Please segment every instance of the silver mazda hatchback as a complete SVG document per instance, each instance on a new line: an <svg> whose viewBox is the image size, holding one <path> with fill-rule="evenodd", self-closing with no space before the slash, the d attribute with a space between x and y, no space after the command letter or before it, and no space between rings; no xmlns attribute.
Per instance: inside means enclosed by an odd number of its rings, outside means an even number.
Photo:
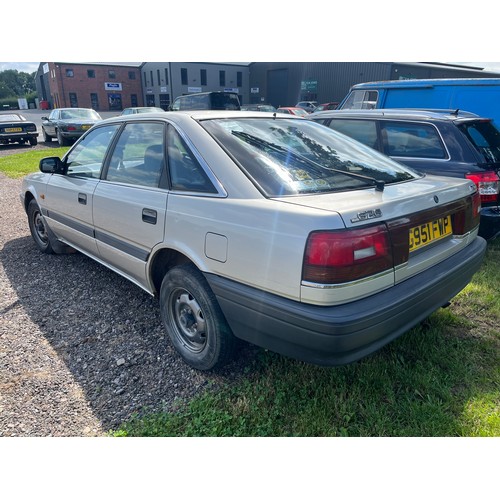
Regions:
<svg viewBox="0 0 500 500"><path fill-rule="evenodd" d="M294 358L328 366L352 362L376 351L449 302L467 284L482 262L486 244L478 235L481 202L475 184L469 180L422 175L364 145L318 123L275 113L235 111L178 112L116 117L99 123L80 138L62 159L53 156L40 161L40 172L24 177L21 195L33 239L43 253L76 249L132 281L148 293L158 297L161 316L172 345L189 365L203 371L220 367L232 357L237 338Z"/></svg>

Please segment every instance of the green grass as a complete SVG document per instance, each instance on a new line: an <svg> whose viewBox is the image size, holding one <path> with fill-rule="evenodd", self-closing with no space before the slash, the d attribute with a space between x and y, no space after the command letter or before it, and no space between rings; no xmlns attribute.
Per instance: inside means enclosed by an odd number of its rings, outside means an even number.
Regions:
<svg viewBox="0 0 500 500"><path fill-rule="evenodd" d="M46 150L35 150L17 154L10 155L0 158L0 172L1 172L12 178L19 178L33 172L37 172L39 168L39 162L42 158L50 156L57 156L62 157L70 147L60 147Z"/></svg>
<svg viewBox="0 0 500 500"><path fill-rule="evenodd" d="M235 384L211 389L169 413L145 414L135 417L111 434L118 436L500 436L500 298L496 288L500 280L500 241L490 242L485 262L469 286L463 290L448 309L436 311L425 324L415 328L374 355L354 364L336 368L323 368L291 360L263 350L248 368L247 377Z"/></svg>

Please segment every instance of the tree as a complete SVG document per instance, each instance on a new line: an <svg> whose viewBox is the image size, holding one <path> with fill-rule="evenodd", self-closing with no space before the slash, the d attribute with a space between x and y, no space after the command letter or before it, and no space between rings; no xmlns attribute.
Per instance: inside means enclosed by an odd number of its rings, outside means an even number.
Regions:
<svg viewBox="0 0 500 500"><path fill-rule="evenodd" d="M6 70L1 72L0 73L0 98L13 97L23 97L30 93L36 92L35 77L35 73L20 72L16 70Z"/></svg>

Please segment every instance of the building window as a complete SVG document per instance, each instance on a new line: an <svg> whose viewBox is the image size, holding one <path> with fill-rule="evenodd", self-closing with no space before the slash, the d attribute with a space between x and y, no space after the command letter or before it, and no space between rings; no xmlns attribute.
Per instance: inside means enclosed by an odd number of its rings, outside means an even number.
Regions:
<svg viewBox="0 0 500 500"><path fill-rule="evenodd" d="M69 93L70 107L78 107L77 93Z"/></svg>
<svg viewBox="0 0 500 500"><path fill-rule="evenodd" d="M181 68L181 84L184 85L188 85L188 79L187 68Z"/></svg>
<svg viewBox="0 0 500 500"><path fill-rule="evenodd" d="M131 94L131 106L133 107L137 107L138 105L138 99L136 94Z"/></svg>
<svg viewBox="0 0 500 500"><path fill-rule="evenodd" d="M146 72L143 73L144 81L144 86L147 86L147 77Z"/></svg>
<svg viewBox="0 0 500 500"><path fill-rule="evenodd" d="M167 111L170 103L170 95L168 94L160 94L159 96L160 106L163 109Z"/></svg>
<svg viewBox="0 0 500 500"><path fill-rule="evenodd" d="M128 73L128 77L130 80L134 80L136 79L136 75L135 71L129 71Z"/></svg>
<svg viewBox="0 0 500 500"><path fill-rule="evenodd" d="M162 85L161 84L160 74L160 70L158 68L157 70L157 76L158 86Z"/></svg>
<svg viewBox="0 0 500 500"><path fill-rule="evenodd" d="M219 71L219 74L220 86L225 86L226 84L226 82L225 71Z"/></svg>
<svg viewBox="0 0 500 500"><path fill-rule="evenodd" d="M66 77L74 77L74 73L73 69L66 69L65 71Z"/></svg>
<svg viewBox="0 0 500 500"><path fill-rule="evenodd" d="M150 71L150 81L152 87L154 85L153 72L154 71Z"/></svg>
<svg viewBox="0 0 500 500"><path fill-rule="evenodd" d="M165 67L165 85L168 85L169 84L168 73L167 69Z"/></svg>
<svg viewBox="0 0 500 500"><path fill-rule="evenodd" d="M243 83L242 82L242 72L237 72L237 87L242 87Z"/></svg>
<svg viewBox="0 0 500 500"><path fill-rule="evenodd" d="M114 70L109 70L108 73L108 75L110 79L114 79L116 78L116 74Z"/></svg>
<svg viewBox="0 0 500 500"><path fill-rule="evenodd" d="M207 85L207 70L205 69L201 69L200 72L200 77L202 87Z"/></svg>
<svg viewBox="0 0 500 500"><path fill-rule="evenodd" d="M87 77L90 78L95 78L95 71L90 69L88 70L87 71Z"/></svg>
<svg viewBox="0 0 500 500"><path fill-rule="evenodd" d="M91 101L91 105L92 109L97 110L99 110L99 106L98 95L97 93L91 93L90 96Z"/></svg>

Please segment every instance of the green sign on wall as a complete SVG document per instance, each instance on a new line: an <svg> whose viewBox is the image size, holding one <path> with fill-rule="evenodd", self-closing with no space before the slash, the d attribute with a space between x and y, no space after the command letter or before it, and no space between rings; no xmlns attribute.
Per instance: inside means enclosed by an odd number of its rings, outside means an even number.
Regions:
<svg viewBox="0 0 500 500"><path fill-rule="evenodd" d="M319 83L315 80L307 80L305 81L301 81L301 90L303 91L316 92L317 90L317 83Z"/></svg>

